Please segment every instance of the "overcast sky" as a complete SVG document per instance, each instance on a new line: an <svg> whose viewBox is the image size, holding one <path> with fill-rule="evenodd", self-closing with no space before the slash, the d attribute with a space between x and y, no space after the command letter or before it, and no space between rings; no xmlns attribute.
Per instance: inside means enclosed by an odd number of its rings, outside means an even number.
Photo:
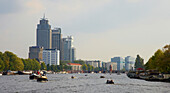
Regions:
<svg viewBox="0 0 170 93"><path fill-rule="evenodd" d="M137 53L138 54L145 59L145 63L152 56L157 49L161 49L164 45L169 44L170 40L170 0L0 0L0 52L9 51L13 52L20 57L24 58L28 58L29 46L34 46L36 43L36 27L39 22L40 18L42 18L44 13L48 19L50 24L52 28L57 27L61 27L63 36L72 35L74 38L74 45L76 48L76 55L77 59L94 60L100 59L98 60L109 62L112 57L119 56L125 57L130 56L136 57Z"/></svg>

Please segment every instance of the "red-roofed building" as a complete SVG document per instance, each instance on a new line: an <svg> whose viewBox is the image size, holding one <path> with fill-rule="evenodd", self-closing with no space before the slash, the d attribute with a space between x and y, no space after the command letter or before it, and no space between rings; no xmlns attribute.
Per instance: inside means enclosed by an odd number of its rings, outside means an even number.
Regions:
<svg viewBox="0 0 170 93"><path fill-rule="evenodd" d="M71 70L76 71L81 71L81 66L83 65L76 63L67 63L68 66L71 66Z"/></svg>

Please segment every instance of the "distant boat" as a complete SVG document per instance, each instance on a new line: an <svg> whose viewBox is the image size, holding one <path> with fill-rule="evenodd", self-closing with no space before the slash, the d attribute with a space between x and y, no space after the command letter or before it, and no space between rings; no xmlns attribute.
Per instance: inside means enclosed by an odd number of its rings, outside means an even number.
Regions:
<svg viewBox="0 0 170 93"><path fill-rule="evenodd" d="M119 71L118 70L117 75L121 75Z"/></svg>
<svg viewBox="0 0 170 93"><path fill-rule="evenodd" d="M100 78L105 78L105 76L100 76Z"/></svg>
<svg viewBox="0 0 170 93"><path fill-rule="evenodd" d="M73 79L77 77L71 76L72 80Z"/></svg>
<svg viewBox="0 0 170 93"><path fill-rule="evenodd" d="M114 81L112 80L107 80L106 84L114 84Z"/></svg>

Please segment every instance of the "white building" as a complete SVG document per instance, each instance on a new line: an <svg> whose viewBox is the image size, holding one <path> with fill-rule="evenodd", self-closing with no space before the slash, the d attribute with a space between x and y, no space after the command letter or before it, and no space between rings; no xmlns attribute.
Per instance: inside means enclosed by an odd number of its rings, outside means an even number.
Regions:
<svg viewBox="0 0 170 93"><path fill-rule="evenodd" d="M52 65L60 65L60 51L56 49L47 49L43 50L43 61L45 62L46 66L47 64Z"/></svg>

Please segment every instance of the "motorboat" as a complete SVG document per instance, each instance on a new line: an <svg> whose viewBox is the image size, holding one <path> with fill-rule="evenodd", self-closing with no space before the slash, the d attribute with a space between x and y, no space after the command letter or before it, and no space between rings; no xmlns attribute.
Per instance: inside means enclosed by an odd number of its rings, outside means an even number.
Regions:
<svg viewBox="0 0 170 93"><path fill-rule="evenodd" d="M107 80L106 84L114 84L114 81L112 80Z"/></svg>
<svg viewBox="0 0 170 93"><path fill-rule="evenodd" d="M32 79L37 79L41 76L34 73L30 75L29 78Z"/></svg>
<svg viewBox="0 0 170 93"><path fill-rule="evenodd" d="M48 81L47 76L39 76L41 77L37 78L37 82L47 82Z"/></svg>

